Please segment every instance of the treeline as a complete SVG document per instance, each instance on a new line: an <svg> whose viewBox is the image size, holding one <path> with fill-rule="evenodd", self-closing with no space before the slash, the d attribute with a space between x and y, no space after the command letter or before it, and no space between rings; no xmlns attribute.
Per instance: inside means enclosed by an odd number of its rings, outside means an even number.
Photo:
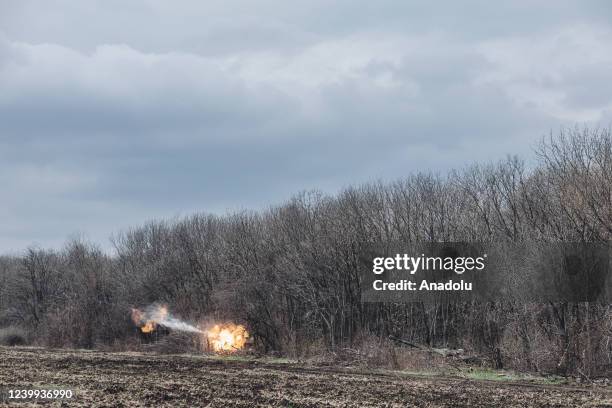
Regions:
<svg viewBox="0 0 612 408"><path fill-rule="evenodd" d="M0 260L0 327L20 327L33 342L54 346L91 347L126 344L135 334L129 318L130 307L165 301L178 316L196 321L203 316L246 322L260 350L298 356L347 347L358 348L363 338L392 336L432 347L461 347L486 356L493 366L590 376L608 373L612 365L612 313L609 304L555 304L468 303L449 305L411 304L365 304L360 302L359 255L363 244L378 242L536 241L555 242L608 242L612 231L612 139L609 129L567 129L542 141L536 150L535 163L529 166L515 156L494 164L476 165L441 176L423 172L393 183L372 183L347 189L334 196L302 192L283 205L260 212L242 212L225 216L200 214L174 221L157 221L122 232L112 239L117 253L108 257L93 245L79 241L70 241L62 251L30 248L20 257L5 257Z"/></svg>

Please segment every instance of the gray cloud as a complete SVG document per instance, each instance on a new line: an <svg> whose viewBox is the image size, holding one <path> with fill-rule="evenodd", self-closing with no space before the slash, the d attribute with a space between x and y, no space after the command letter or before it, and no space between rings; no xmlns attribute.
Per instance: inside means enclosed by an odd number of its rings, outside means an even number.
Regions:
<svg viewBox="0 0 612 408"><path fill-rule="evenodd" d="M405 2L368 3L359 7L352 2L290 4L286 2L184 2L180 8L168 2L3 2L0 17L0 183L2 187L0 251L18 250L30 244L57 246L70 234L78 231L108 247L110 233L155 217L170 217L197 211L223 212L243 208L260 208L282 201L298 190L318 188L331 193L348 184L381 178L391 180L418 170L444 170L513 153L528 154L533 143L552 128L579 122L609 124L612 108L608 83L612 83L612 28L604 17L611 14L606 2L558 3L536 2L472 6L450 3L444 12Z"/></svg>

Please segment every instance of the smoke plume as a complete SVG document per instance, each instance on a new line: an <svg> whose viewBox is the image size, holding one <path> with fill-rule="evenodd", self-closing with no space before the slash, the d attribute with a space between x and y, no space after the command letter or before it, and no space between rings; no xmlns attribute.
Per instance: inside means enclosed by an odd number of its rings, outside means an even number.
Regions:
<svg viewBox="0 0 612 408"><path fill-rule="evenodd" d="M168 312L167 306L163 305L154 304L146 307L144 310L136 309L132 309L132 320L144 333L154 331L157 326L162 326L174 330L195 333L203 333L200 329L190 324L175 317Z"/></svg>

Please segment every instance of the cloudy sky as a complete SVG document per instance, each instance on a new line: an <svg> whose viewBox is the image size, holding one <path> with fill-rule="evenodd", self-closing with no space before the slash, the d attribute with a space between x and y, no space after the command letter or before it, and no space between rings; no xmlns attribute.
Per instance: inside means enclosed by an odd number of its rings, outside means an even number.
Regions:
<svg viewBox="0 0 612 408"><path fill-rule="evenodd" d="M393 180L418 170L444 171L470 163L494 160L513 152L527 157L535 142L547 132L578 123L609 126L612 121L612 2L603 1L448 2L368 1L160 1L150 0L58 1L0 0L0 252L15 252L33 244L45 247L58 247L75 232L108 247L109 234L154 218L170 218L200 211L220 214L238 209L256 209L284 201L297 191L316 189L332 193L348 185L379 179Z"/></svg>

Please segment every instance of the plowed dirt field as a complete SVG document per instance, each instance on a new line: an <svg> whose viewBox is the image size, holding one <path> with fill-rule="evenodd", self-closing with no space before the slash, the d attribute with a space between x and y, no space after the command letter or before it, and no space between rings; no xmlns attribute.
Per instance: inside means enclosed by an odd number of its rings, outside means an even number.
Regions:
<svg viewBox="0 0 612 408"><path fill-rule="evenodd" d="M233 407L277 406L290 407L539 407L612 407L612 396L608 387L547 385L522 382L480 381L449 377L423 377L387 372L374 372L328 367L314 367L297 364L215 358L185 355L161 355L141 353L115 353L0 347L0 404L25 406L36 402L8 400L8 389L72 389L75 395L70 400L40 401L35 403L57 406L118 407L146 406Z"/></svg>

